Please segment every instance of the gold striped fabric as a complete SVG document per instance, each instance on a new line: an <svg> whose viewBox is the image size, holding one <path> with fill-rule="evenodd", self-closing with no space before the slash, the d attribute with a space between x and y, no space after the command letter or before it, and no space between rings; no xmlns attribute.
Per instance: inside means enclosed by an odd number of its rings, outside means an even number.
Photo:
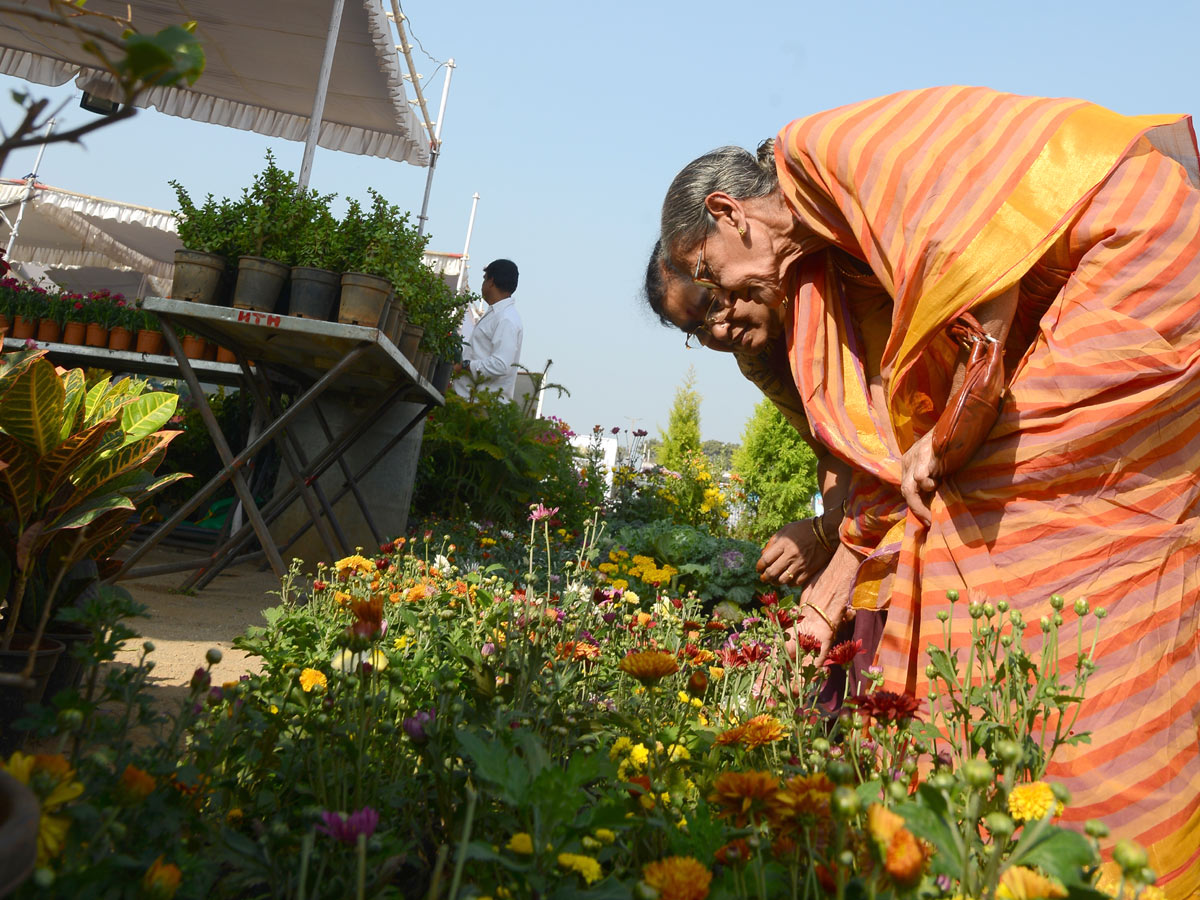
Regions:
<svg viewBox="0 0 1200 900"><path fill-rule="evenodd" d="M1081 101L1014 97L979 88L952 87L902 93L797 120L780 132L775 152L784 193L799 220L839 248L866 261L894 303L884 314L867 306L822 252L800 260L789 340L793 372L815 435L877 486L843 534L873 535L884 531L855 588L856 605L888 607L888 619L878 654L889 689L925 691L926 646L942 637L937 611L948 608L946 591L1008 603L1032 623L1026 638L1037 651L1051 593L1066 596L1062 667L1073 667L1079 623L1070 606L1079 597L1106 609L1093 676L1076 730L1092 732L1091 742L1060 751L1049 775L1071 789L1068 824L1100 817L1120 837L1141 840L1170 898L1200 895L1200 553L1200 193L1195 185L1196 144L1186 117L1123 117ZM930 528L897 512L898 456L932 425L947 399L955 354L943 326L959 312L1019 284L1019 308L1008 346L1009 395L997 424L970 464L938 489ZM954 641L964 647L970 622L960 606Z"/></svg>

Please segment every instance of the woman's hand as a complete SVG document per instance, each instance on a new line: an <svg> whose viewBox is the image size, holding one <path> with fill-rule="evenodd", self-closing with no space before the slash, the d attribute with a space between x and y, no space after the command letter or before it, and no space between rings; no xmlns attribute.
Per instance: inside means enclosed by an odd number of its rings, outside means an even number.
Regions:
<svg viewBox="0 0 1200 900"><path fill-rule="evenodd" d="M900 490L910 509L928 526L931 522L932 517L925 495L931 494L937 487L942 475L941 462L933 452L933 434L930 430L903 455Z"/></svg>
<svg viewBox="0 0 1200 900"><path fill-rule="evenodd" d="M829 561L833 554L822 546L817 539L810 520L802 520L783 526L768 540L756 565L762 581L783 586L802 585L819 572Z"/></svg>
<svg viewBox="0 0 1200 900"><path fill-rule="evenodd" d="M801 616L796 628L817 638L821 643L821 650L817 658L817 665L823 662L839 628L846 617L856 574L860 563L860 557L846 545L839 545L830 562L820 574L803 592L799 609ZM794 657L794 646L788 646L788 652Z"/></svg>

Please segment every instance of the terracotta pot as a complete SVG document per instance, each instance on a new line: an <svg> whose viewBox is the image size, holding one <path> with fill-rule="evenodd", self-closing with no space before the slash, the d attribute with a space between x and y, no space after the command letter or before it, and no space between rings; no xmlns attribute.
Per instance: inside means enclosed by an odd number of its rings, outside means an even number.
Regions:
<svg viewBox="0 0 1200 900"><path fill-rule="evenodd" d="M0 314L0 339L6 337L11 326L11 322L6 315Z"/></svg>
<svg viewBox="0 0 1200 900"><path fill-rule="evenodd" d="M86 327L85 323L73 321L65 324L61 338L63 344L80 345L84 344L86 335Z"/></svg>
<svg viewBox="0 0 1200 900"><path fill-rule="evenodd" d="M120 325L111 329L109 333L108 348L113 350L120 351L129 350L133 342L133 333Z"/></svg>
<svg viewBox="0 0 1200 900"><path fill-rule="evenodd" d="M237 358L233 351L224 347L218 347L216 354L216 362L236 364Z"/></svg>
<svg viewBox="0 0 1200 900"><path fill-rule="evenodd" d="M154 355L162 355L164 352L164 338L162 332L157 330L144 330L137 331L135 348L137 352Z"/></svg>
<svg viewBox="0 0 1200 900"><path fill-rule="evenodd" d="M173 278L170 298L208 304L217 302L221 279L226 267L225 258L215 254L184 249L175 250Z"/></svg>
<svg viewBox="0 0 1200 900"><path fill-rule="evenodd" d="M208 361L216 361L218 350L218 345L213 341L207 341L206 339L204 353L202 358Z"/></svg>
<svg viewBox="0 0 1200 900"><path fill-rule="evenodd" d="M38 320L18 315L15 318L12 327L12 337L23 340L26 339L35 339L38 325Z"/></svg>
<svg viewBox="0 0 1200 900"><path fill-rule="evenodd" d="M207 349L207 341L203 338L192 335L188 335L182 338L182 346L186 358L191 359L202 359Z"/></svg>
<svg viewBox="0 0 1200 900"><path fill-rule="evenodd" d="M107 348L108 342L108 329L95 323L88 323L86 329L85 344L92 347Z"/></svg>
<svg viewBox="0 0 1200 900"><path fill-rule="evenodd" d="M238 261L238 271L233 300L233 307L270 313L274 310L290 271L290 267L273 260L252 256L241 256Z"/></svg>
<svg viewBox="0 0 1200 900"><path fill-rule="evenodd" d="M4 851L0 856L0 897L8 896L31 875L34 869L37 857L37 839L40 825L41 811L37 798L29 788L7 772L0 770L0 846Z"/></svg>
<svg viewBox="0 0 1200 900"><path fill-rule="evenodd" d="M40 342L56 343L60 341L61 333L61 327L57 321L50 319L41 319L38 323L36 338Z"/></svg>

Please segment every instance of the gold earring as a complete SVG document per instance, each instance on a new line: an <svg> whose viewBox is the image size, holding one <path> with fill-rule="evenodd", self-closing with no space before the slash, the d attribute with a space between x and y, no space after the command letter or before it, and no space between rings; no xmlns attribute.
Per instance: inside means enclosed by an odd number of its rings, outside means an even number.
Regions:
<svg viewBox="0 0 1200 900"><path fill-rule="evenodd" d="M743 226L739 226L738 228L738 232L739 236L744 236L746 231L745 227Z"/></svg>

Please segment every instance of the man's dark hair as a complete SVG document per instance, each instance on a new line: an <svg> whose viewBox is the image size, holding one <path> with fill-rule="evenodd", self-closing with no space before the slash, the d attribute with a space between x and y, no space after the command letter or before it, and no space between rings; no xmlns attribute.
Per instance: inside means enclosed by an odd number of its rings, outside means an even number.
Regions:
<svg viewBox="0 0 1200 900"><path fill-rule="evenodd" d="M485 276L490 276L496 286L501 290L510 294L515 292L517 288L519 275L518 268L515 263L507 259L498 259L489 263L483 270Z"/></svg>

